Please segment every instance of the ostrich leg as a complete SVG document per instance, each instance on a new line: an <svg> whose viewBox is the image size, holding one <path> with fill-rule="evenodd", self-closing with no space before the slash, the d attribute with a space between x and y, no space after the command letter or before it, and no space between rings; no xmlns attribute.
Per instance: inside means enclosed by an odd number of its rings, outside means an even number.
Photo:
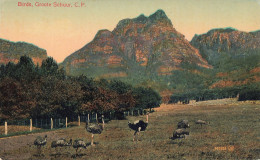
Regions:
<svg viewBox="0 0 260 160"><path fill-rule="evenodd" d="M138 142L138 138L140 134L141 128L141 127L138 128L137 136L137 140Z"/></svg>
<svg viewBox="0 0 260 160"><path fill-rule="evenodd" d="M94 134L92 134L92 138L91 143L92 147L94 144Z"/></svg>
<svg viewBox="0 0 260 160"><path fill-rule="evenodd" d="M133 139L134 142L136 138L136 135L138 131L135 131Z"/></svg>
<svg viewBox="0 0 260 160"><path fill-rule="evenodd" d="M78 148L76 148L76 149L76 157L78 154L77 155Z"/></svg>

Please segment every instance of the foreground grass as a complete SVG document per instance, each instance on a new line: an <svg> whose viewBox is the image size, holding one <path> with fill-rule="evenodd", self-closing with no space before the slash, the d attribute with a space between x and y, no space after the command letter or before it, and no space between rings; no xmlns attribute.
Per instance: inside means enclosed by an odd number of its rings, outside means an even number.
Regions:
<svg viewBox="0 0 260 160"><path fill-rule="evenodd" d="M132 122L137 119L141 119L145 120L145 116L135 117L127 117L128 120L114 121L109 122L105 127L105 129L101 135L96 135L94 141L97 143L96 146L88 146L87 149L81 151L80 155L76 156L73 147L61 149L60 154L50 147L52 141L58 138L70 138L75 139L80 138L90 143L91 135L85 131L84 124L79 127L44 133L40 133L41 136L48 134L48 142L41 152L45 155L40 157L36 155L36 148L32 145L34 140L39 134L14 138L4 139L0 140L0 158L13 159L256 159L260 158L260 121L259 117L260 109L260 105L246 104L239 105L223 105L199 106L177 105L163 105L155 112L150 114L148 127L146 131L140 135L138 142L132 142L133 135L133 131L128 128L127 123L128 121ZM189 128L190 134L186 139L173 141L169 139L176 128L177 122L183 119L189 119L191 127ZM200 127L193 122L198 119L209 121L211 125ZM1 148L4 142L5 146L9 145L12 147Z"/></svg>

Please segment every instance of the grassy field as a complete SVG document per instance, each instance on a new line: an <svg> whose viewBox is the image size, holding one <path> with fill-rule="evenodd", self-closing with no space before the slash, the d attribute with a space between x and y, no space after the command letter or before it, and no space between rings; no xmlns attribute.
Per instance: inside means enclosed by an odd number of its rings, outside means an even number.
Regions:
<svg viewBox="0 0 260 160"><path fill-rule="evenodd" d="M145 116L135 117L127 117L127 120L113 120L105 125L105 129L101 135L96 135L94 140L96 144L95 146L89 146L81 151L79 156L75 156L75 150L71 147L61 149L59 155L51 146L51 141L61 138L73 139L81 138L90 145L91 135L84 130L84 123L79 127L64 129L42 133L0 139L0 158L4 159L103 159L181 159L260 159L260 105L251 103L227 103L216 104L209 103L190 105L163 105L154 112L150 114L148 127L146 131L141 133L139 139L141 140L137 142L132 141L134 131L129 129L127 123L129 121L133 122L134 120L141 119L145 120ZM185 118L190 121L191 128L189 128L190 134L186 139L176 140L169 139L177 126L177 122ZM48 139L47 145L42 150L43 155L39 157L33 142L38 135L43 136L47 133ZM199 119L209 121L210 125L201 127L193 122Z"/></svg>

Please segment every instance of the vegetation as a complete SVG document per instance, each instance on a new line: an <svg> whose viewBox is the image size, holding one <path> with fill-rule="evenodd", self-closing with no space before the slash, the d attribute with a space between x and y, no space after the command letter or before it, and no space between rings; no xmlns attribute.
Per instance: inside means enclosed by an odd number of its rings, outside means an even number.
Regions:
<svg viewBox="0 0 260 160"><path fill-rule="evenodd" d="M148 127L145 132L140 134L138 142L133 142L133 131L128 128L127 121L133 122L137 119L145 119L145 116L136 117L130 116L125 120L115 120L105 124L105 129L102 134L95 137L95 142L99 142L94 147L90 146L91 136L85 129L84 123L79 127L75 127L47 132L43 133L39 133L13 138L0 139L0 154L3 159L94 159L185 159L227 159L231 160L240 159L255 159L259 158L259 152L260 144L257 138L259 135L259 114L260 110L259 106L239 102L235 102L238 104L220 105L205 105L201 106L181 105L163 105L150 115ZM61 148L59 155L54 148L51 148L51 142L59 138L74 139L82 139L87 144L87 148L79 152L77 157L75 158L76 151L71 147ZM177 123L183 119L188 119L191 127L186 130L190 131L190 135L185 139L173 140L169 139L177 127ZM43 149L44 156L36 156L37 148L33 146L33 142L37 136L43 136L47 134L48 137L46 146ZM194 122L199 119L202 119L211 123L201 127Z"/></svg>
<svg viewBox="0 0 260 160"><path fill-rule="evenodd" d="M161 102L161 97L157 92L150 88L138 87L134 87L128 84L118 80L108 80L104 79L96 80L85 76L71 77L66 76L63 68L59 68L57 63L52 58L48 58L42 62L41 66L35 66L31 59L26 56L22 56L18 64L9 63L6 65L2 65L0 69L0 115L1 119L39 118L50 117L72 117L92 112L104 113L109 111L120 112L136 109L144 109L158 107Z"/></svg>
<svg viewBox="0 0 260 160"><path fill-rule="evenodd" d="M260 84L257 78L260 74L256 69L260 67L259 58L260 60L260 51L251 51L250 54L246 53L243 55L231 56L231 54L224 54L223 52L219 59L214 60L214 69L204 69L192 64L183 64L182 66L183 70L173 71L172 77L171 77L175 91L171 98L170 103L176 103L179 101L187 104L190 100L197 100L195 101L218 99L235 97L239 94L239 100L260 100L259 92L259 88ZM216 85L216 84L227 81L231 84L225 87L225 85L221 86ZM254 73L253 70L256 70Z"/></svg>

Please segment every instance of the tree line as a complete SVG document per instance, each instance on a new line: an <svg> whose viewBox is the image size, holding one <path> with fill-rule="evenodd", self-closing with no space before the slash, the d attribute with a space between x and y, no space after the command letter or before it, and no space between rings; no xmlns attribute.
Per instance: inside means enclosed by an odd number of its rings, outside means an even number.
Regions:
<svg viewBox="0 0 260 160"><path fill-rule="evenodd" d="M260 100L260 82L249 85L240 86L236 86L224 88L205 89L199 90L192 90L184 92L178 93L173 94L170 98L169 104L170 103L176 103L180 102L184 104L188 104L191 100L200 101L213 100L227 98L233 98L237 97L239 101L252 100Z"/></svg>
<svg viewBox="0 0 260 160"><path fill-rule="evenodd" d="M110 80L102 79L96 80L83 75L74 77L66 75L64 69L59 67L56 61L50 57L43 61L41 66L35 65L30 57L22 56L17 64L9 62L9 63L0 67L0 118L3 119L39 118L54 117L73 117L78 115L82 115L93 112L101 113L114 112L120 112L138 109L147 109L157 107L161 104L161 96L154 90L150 88L140 87L136 87L118 80Z"/></svg>

